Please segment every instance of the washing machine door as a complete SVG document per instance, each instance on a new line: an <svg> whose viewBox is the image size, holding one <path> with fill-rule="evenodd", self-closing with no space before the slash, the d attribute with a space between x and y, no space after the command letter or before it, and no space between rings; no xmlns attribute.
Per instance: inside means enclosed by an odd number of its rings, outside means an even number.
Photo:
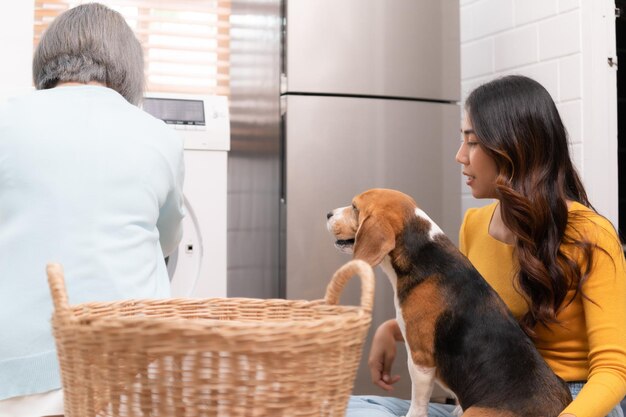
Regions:
<svg viewBox="0 0 626 417"><path fill-rule="evenodd" d="M177 250L166 259L168 272L171 284L171 293L172 297L191 297L199 279L202 262L203 250L202 237L198 221L193 208L185 195L184 200L184 206L186 214L183 220L183 235L181 241Z"/></svg>

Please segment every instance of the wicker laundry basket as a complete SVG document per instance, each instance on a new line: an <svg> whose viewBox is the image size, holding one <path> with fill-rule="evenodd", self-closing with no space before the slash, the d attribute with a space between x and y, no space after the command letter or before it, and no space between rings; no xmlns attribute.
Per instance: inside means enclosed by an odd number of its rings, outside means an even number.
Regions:
<svg viewBox="0 0 626 417"><path fill-rule="evenodd" d="M72 306L68 304L62 267L57 264L48 265L47 272L55 309L52 320L64 388L66 417L114 416L168 417L189 416L277 416L324 416L343 417L361 354L363 342L370 324L373 301L374 277L371 267L363 261L350 261L334 274L323 300L308 301L232 298L141 300L86 303ZM355 273L361 277L361 306L337 306L339 296L345 284Z"/></svg>

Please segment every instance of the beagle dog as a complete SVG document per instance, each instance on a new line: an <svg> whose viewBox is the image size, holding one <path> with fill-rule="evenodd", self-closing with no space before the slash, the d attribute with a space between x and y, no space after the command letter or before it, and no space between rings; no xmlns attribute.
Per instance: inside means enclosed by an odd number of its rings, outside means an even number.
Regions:
<svg viewBox="0 0 626 417"><path fill-rule="evenodd" d="M405 340L412 386L411 404L407 417L426 417L429 399L436 379L455 393L465 417L480 416L556 417L573 400L565 382L553 373L497 294L433 221L416 204L412 198L398 191L383 189L371 189L355 197L351 206L335 209L327 214L327 227L336 239L335 247L375 266L380 264L394 288L395 296L396 318Z"/></svg>

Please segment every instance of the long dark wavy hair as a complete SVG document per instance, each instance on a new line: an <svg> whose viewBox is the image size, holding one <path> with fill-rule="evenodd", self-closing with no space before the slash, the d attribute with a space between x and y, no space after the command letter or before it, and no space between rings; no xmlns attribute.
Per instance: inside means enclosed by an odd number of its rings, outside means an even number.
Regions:
<svg viewBox="0 0 626 417"><path fill-rule="evenodd" d="M593 245L571 226L568 230L568 201L576 201L594 210L570 157L567 133L554 102L546 89L536 81L522 76L507 76L490 82L475 89L466 100L466 109L480 146L495 160L498 171L496 191L504 224L515 234L515 252L519 262L519 270L514 284L517 290L527 301L529 309L519 322L529 336L535 336L534 328L538 324L558 323L557 313L564 304L569 289L574 287L578 293L593 263ZM577 262L562 251L562 244L574 245L582 256L582 262Z"/></svg>

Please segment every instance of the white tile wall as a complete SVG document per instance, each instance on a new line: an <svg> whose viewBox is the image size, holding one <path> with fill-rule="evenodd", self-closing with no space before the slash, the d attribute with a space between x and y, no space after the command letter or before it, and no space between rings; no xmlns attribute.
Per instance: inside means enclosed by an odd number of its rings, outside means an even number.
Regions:
<svg viewBox="0 0 626 417"><path fill-rule="evenodd" d="M579 173L580 172L582 171L583 164L582 159L582 144L578 143L579 144L571 144L570 147L570 153L573 160L575 166Z"/></svg>
<svg viewBox="0 0 626 417"><path fill-rule="evenodd" d="M579 99L582 97L581 92L581 57L579 53L571 56L560 59L559 64L559 77L558 75L559 82L560 100L564 101L569 100Z"/></svg>
<svg viewBox="0 0 626 417"><path fill-rule="evenodd" d="M537 80L549 91L556 103L570 136L572 153L576 165L581 169L584 144L582 133L582 42L581 37L580 0L461 0L461 55L462 99L466 98L473 88L496 77L511 74L525 75ZM472 197L469 188L463 185L462 210L487 204L492 200L477 200Z"/></svg>
<svg viewBox="0 0 626 417"><path fill-rule="evenodd" d="M472 18L473 14L470 7L462 7L460 11L460 20L461 24L460 31L460 39L468 40L472 38L474 30L473 24L473 20ZM461 2L462 5L464 3L463 0Z"/></svg>
<svg viewBox="0 0 626 417"><path fill-rule="evenodd" d="M528 23L537 21L557 14L558 8L558 0L515 0L515 24L519 26Z"/></svg>
<svg viewBox="0 0 626 417"><path fill-rule="evenodd" d="M568 10L576 9L580 7L580 0L559 0L558 3L559 3L559 7L558 11L561 12L570 11Z"/></svg>
<svg viewBox="0 0 626 417"><path fill-rule="evenodd" d="M494 66L496 71L501 71L522 66L531 64L537 62L538 52L537 29L534 25L530 25L517 29L507 31L494 37L495 44L494 51Z"/></svg>
<svg viewBox="0 0 626 417"><path fill-rule="evenodd" d="M582 144L582 104L580 100L567 101L569 102L558 103L557 106L559 112L568 132L570 143L575 144Z"/></svg>
<svg viewBox="0 0 626 417"><path fill-rule="evenodd" d="M513 0L480 0L466 6L472 9L471 12L473 24L473 30L470 35L470 39L485 37L503 31L507 30L513 26Z"/></svg>
<svg viewBox="0 0 626 417"><path fill-rule="evenodd" d="M472 78L477 76L486 75L493 73L494 67L494 40L490 38L487 39L471 42L464 46L461 56L461 64L464 69L464 73L467 78Z"/></svg>
<svg viewBox="0 0 626 417"><path fill-rule="evenodd" d="M567 55L579 52L581 48L581 41L580 36L581 30L580 23L579 10L574 10L553 18L547 19L538 23L539 49L539 59L544 60Z"/></svg>

